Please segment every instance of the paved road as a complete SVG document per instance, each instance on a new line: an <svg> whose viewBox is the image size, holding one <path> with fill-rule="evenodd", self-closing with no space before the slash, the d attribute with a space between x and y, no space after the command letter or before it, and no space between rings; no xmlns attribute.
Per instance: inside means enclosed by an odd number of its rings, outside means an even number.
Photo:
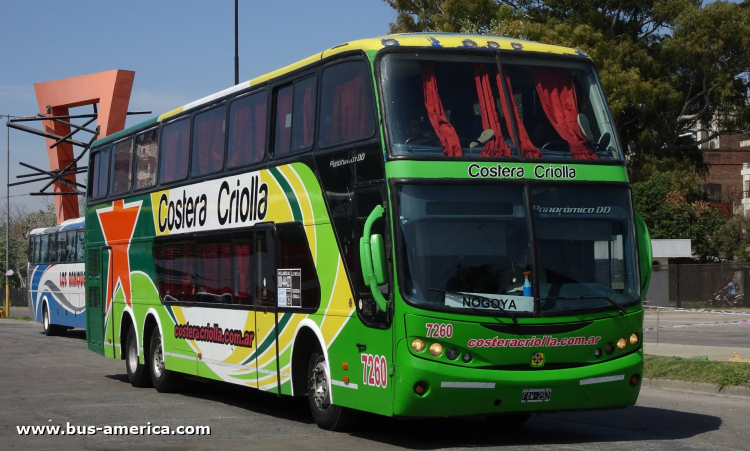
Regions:
<svg viewBox="0 0 750 451"><path fill-rule="evenodd" d="M635 449L671 450L682 449L750 449L750 403L747 398L702 395L644 389L636 407L620 410L534 416L525 427L512 431L503 431L482 418L401 421L373 416L363 416L358 432L350 434L331 433L316 428L304 403L276 397L244 388L215 383L189 382L180 394L158 394L152 389L134 389L127 381L123 362L103 358L87 350L83 331L72 331L62 337L44 337L39 324L14 320L0 320L0 447L4 449L124 449L136 447L143 449L320 449L331 450L471 448L592 449L624 450ZM209 425L212 433L210 437L162 436L19 436L16 425L64 425L68 422L74 426L140 425L193 426Z"/></svg>
<svg viewBox="0 0 750 451"><path fill-rule="evenodd" d="M675 329L661 329L658 333L658 344L664 343L701 346L711 346L727 348L750 348L750 324L745 325ZM660 326L671 326L691 324L710 323L725 321L738 321L745 320L750 321L750 315L735 315L660 311L658 315L653 311L647 311L644 320L644 328ZM657 332L648 330L644 335L645 342L655 344L657 340Z"/></svg>

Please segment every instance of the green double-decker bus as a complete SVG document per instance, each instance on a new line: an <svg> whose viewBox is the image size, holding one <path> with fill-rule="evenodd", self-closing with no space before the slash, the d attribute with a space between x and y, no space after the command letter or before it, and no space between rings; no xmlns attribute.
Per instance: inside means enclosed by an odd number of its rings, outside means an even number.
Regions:
<svg viewBox="0 0 750 451"><path fill-rule="evenodd" d="M581 51L500 37L445 34L404 34L344 43L287 67L206 97L93 143L90 155L86 231L87 346L96 353L125 361L129 381L136 387L154 386L160 392L174 390L180 373L248 386L280 395L307 396L318 426L335 430L350 426L356 410L398 417L484 415L516 425L535 412L624 407L637 401L643 368L642 321L651 260L648 232L633 208L622 148L590 58Z"/></svg>

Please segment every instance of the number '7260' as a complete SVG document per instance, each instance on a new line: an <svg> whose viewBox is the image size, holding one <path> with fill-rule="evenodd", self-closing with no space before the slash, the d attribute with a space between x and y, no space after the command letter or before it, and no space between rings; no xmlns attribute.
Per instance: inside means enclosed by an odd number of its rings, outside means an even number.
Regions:
<svg viewBox="0 0 750 451"><path fill-rule="evenodd" d="M434 323L426 323L427 332L426 336L429 338L431 337L442 338L451 338L453 333L453 328L452 324Z"/></svg>

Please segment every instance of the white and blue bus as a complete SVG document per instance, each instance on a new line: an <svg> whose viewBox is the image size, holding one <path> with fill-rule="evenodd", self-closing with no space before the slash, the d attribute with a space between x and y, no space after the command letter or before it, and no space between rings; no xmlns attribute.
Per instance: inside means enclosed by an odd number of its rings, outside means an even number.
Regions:
<svg viewBox="0 0 750 451"><path fill-rule="evenodd" d="M85 307L85 287L84 258L85 254L84 217L66 221L54 227L33 229L29 235L29 259L28 268L30 316L43 324L45 335L53 335L71 328L86 328Z"/></svg>

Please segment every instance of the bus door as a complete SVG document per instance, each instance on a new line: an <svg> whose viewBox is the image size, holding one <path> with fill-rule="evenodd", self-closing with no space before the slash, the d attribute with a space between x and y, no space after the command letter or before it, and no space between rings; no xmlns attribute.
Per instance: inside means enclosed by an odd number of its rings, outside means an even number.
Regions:
<svg viewBox="0 0 750 451"><path fill-rule="evenodd" d="M87 311L86 318L87 340L89 349L99 354L104 355L104 317L106 307L105 294L107 287L102 285L104 279L101 275L102 269L108 260L109 256L109 248L88 248L85 264L86 284L86 303Z"/></svg>
<svg viewBox="0 0 750 451"><path fill-rule="evenodd" d="M384 311L376 303L370 287L366 285L361 268L362 262L357 258L358 264L354 274L357 315L361 325L355 340L348 348L347 353L354 354L348 357L358 369L362 379L357 390L353 390L361 400L366 400L374 412L387 415L392 412L393 362L393 332L390 326L393 313L392 304ZM377 206L384 206L385 188L383 184L377 183L355 187L354 209L356 213L357 237L363 236L365 223L370 215ZM370 233L383 236L385 244L385 255L389 256L391 247L388 230L387 211L382 217L374 222ZM377 288L388 302L393 303L391 293L393 285L390 279ZM390 259L388 260L388 280L392 272Z"/></svg>
<svg viewBox="0 0 750 451"><path fill-rule="evenodd" d="M258 376L258 389L279 393L278 342L277 280L277 252L276 230L273 224L257 226L255 233L255 254L256 258L255 271L255 328L256 364Z"/></svg>

